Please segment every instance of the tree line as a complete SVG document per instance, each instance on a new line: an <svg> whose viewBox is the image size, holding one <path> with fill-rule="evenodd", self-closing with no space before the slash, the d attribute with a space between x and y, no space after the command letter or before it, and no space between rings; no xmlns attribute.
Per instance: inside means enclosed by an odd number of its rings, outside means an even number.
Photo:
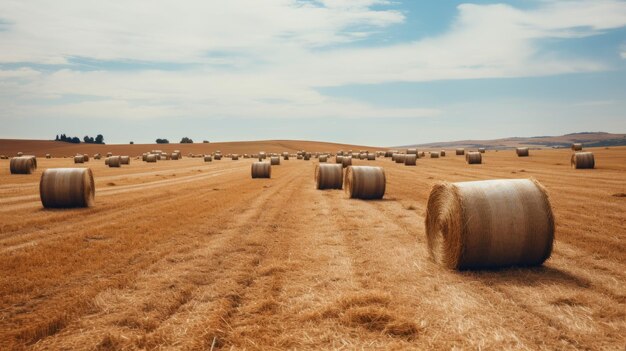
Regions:
<svg viewBox="0 0 626 351"><path fill-rule="evenodd" d="M56 135L55 141L59 141L78 144L82 141L77 137L66 136L65 134L59 134L61 135ZM93 144L105 144L103 135L99 134L96 137L84 136L83 141L84 143Z"/></svg>

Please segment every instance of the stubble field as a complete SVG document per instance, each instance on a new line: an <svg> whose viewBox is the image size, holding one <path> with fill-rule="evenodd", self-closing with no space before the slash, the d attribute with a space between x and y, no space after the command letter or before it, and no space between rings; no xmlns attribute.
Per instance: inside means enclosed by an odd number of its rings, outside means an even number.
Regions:
<svg viewBox="0 0 626 351"><path fill-rule="evenodd" d="M380 158L375 161L355 160L353 164L384 166L388 185L383 201L349 200L342 190L316 191L312 174L317 160L281 160L281 165L272 167L272 179L250 179L250 159L204 162L199 157L149 164L133 158L129 166L108 169L100 159L76 166L71 159L38 159L38 170L32 175L9 175L8 160L0 160L0 350L243 349L505 349L624 350L626 344L626 148L594 149L596 170L572 170L569 165L570 150L532 150L529 158L517 158L514 151L486 152L481 165L468 165L450 149L447 156L439 159L421 158L413 168ZM552 256L542 267L458 272L446 270L429 260L424 227L425 207L430 189L436 182L534 177L548 189L556 221L556 241ZM39 177L46 167L91 167L96 180L96 205L89 209L43 210L38 196Z"/></svg>

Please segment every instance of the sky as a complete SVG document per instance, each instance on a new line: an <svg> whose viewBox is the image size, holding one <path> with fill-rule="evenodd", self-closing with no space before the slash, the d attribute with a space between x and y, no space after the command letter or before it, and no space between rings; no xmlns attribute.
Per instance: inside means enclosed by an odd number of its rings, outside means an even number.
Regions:
<svg viewBox="0 0 626 351"><path fill-rule="evenodd" d="M0 5L0 138L53 139L59 133L76 136L103 134L107 143L150 143L161 137L177 143L185 135L197 142L278 139L300 139L387 146L467 139L552 135L586 131L626 132L626 0L521 0L517 1L391 0L170 0L104 1L80 0L1 0Z"/></svg>

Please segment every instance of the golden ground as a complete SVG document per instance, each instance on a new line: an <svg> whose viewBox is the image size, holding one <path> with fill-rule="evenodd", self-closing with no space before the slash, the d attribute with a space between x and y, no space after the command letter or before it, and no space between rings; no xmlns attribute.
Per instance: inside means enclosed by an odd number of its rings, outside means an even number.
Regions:
<svg viewBox="0 0 626 351"><path fill-rule="evenodd" d="M205 162L197 158L147 164L132 158L130 165L118 169L105 167L101 159L80 166L92 168L96 181L96 205L90 209L42 210L37 186L42 170L52 167L74 167L72 159L38 159L39 167L34 175L9 175L7 160L0 160L0 350L39 349L239 349L520 349L623 350L626 346L626 174L626 147L594 150L597 168L593 170L571 170L568 150L531 151L529 158L518 158L513 151L486 152L482 165L466 165L463 157L451 155L438 159L422 158L414 168L396 164L386 159L353 163L384 166L387 176L387 192L383 201L348 200L342 191L319 191L314 188L313 171L316 161L288 160L272 168L272 179L250 179L250 159ZM434 182L535 177L548 189L556 219L556 240L554 254L543 267L461 272L446 271L428 259L424 229L425 204Z"/></svg>

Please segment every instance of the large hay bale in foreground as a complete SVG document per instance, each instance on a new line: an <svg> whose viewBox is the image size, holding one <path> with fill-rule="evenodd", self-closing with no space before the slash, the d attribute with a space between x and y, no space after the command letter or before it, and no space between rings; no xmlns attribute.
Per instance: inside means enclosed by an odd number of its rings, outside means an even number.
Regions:
<svg viewBox="0 0 626 351"><path fill-rule="evenodd" d="M456 155L463 155L465 154L465 150L462 148L457 148L456 151Z"/></svg>
<svg viewBox="0 0 626 351"><path fill-rule="evenodd" d="M583 147L582 143L573 143L571 146L571 150L574 151L580 151L584 148Z"/></svg>
<svg viewBox="0 0 626 351"><path fill-rule="evenodd" d="M315 177L316 185L317 189L341 189L343 184L343 166L339 164L317 164L315 171Z"/></svg>
<svg viewBox="0 0 626 351"><path fill-rule="evenodd" d="M439 183L432 188L428 201L425 222L428 246L431 258L438 263L450 269L490 268L516 265L523 266L541 265L551 254L554 236L554 221L551 207L546 191L537 181L528 179L506 179L452 183Z"/></svg>
<svg viewBox="0 0 626 351"><path fill-rule="evenodd" d="M129 165L130 163L130 157L128 156L119 156L120 158L120 163L125 165Z"/></svg>
<svg viewBox="0 0 626 351"><path fill-rule="evenodd" d="M595 168L595 161L594 156L592 152L577 152L571 155L571 164L572 168L577 169L591 169Z"/></svg>
<svg viewBox="0 0 626 351"><path fill-rule="evenodd" d="M42 204L46 208L59 208L88 207L92 205L94 200L95 188L92 171L87 168L58 168L54 169L48 169L43 172L40 182L40 196Z"/></svg>
<svg viewBox="0 0 626 351"><path fill-rule="evenodd" d="M84 163L85 161L84 156L82 155L77 155L75 156L74 157L74 162L75 164L80 163Z"/></svg>
<svg viewBox="0 0 626 351"><path fill-rule="evenodd" d="M381 167L367 166L349 166L345 175L343 187L350 198L369 199L380 199L384 196L386 185L386 179L384 169Z"/></svg>
<svg viewBox="0 0 626 351"><path fill-rule="evenodd" d="M149 154L145 156L145 161L148 163L156 163L158 158L158 155L154 154Z"/></svg>
<svg viewBox="0 0 626 351"><path fill-rule="evenodd" d="M271 156L270 159L270 164L273 165L280 165L280 157L276 156Z"/></svg>
<svg viewBox="0 0 626 351"><path fill-rule="evenodd" d="M105 161L105 163L107 163L109 167L114 167L118 168L121 167L122 162L121 161L121 156L110 156L112 157L108 157Z"/></svg>
<svg viewBox="0 0 626 351"><path fill-rule="evenodd" d="M10 163L10 174L30 174L37 168L37 164L35 156L21 156L17 157L11 158Z"/></svg>
<svg viewBox="0 0 626 351"><path fill-rule="evenodd" d="M271 178L271 164L268 162L253 162L251 168L251 174L252 178Z"/></svg>
<svg viewBox="0 0 626 351"><path fill-rule="evenodd" d="M343 156L342 159L342 167L345 168L352 165L352 157L350 156Z"/></svg>
<svg viewBox="0 0 626 351"><path fill-rule="evenodd" d="M528 157L529 155L529 148L527 147L520 147L516 148L516 153L518 157Z"/></svg>
<svg viewBox="0 0 626 351"><path fill-rule="evenodd" d="M482 155L480 152L470 151L465 155L466 157L466 162L469 164L481 164L482 162Z"/></svg>
<svg viewBox="0 0 626 351"><path fill-rule="evenodd" d="M417 155L418 154L407 154L403 156L405 166L414 166L416 165Z"/></svg>

